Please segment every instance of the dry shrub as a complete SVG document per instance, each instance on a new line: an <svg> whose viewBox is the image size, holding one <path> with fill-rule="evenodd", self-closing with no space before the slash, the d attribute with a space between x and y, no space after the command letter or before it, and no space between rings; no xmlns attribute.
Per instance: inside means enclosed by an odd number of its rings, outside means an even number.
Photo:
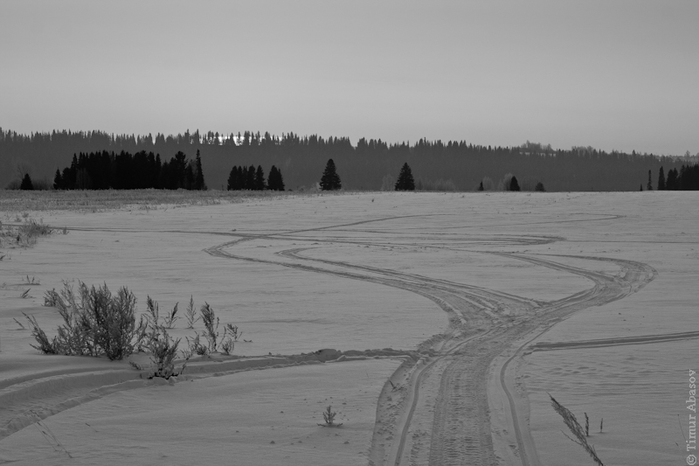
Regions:
<svg viewBox="0 0 699 466"><path fill-rule="evenodd" d="M63 323L57 329L57 335L50 341L33 317L27 316L32 328L32 334L40 345L33 347L45 353L71 355L106 356L111 360L119 360L133 353L136 346L139 330L136 326L135 313L136 298L126 287L122 287L116 295L112 295L106 284L100 287L90 287L79 281L77 296L70 284L66 283L60 293L53 290L46 292L45 303L55 306L63 319Z"/></svg>

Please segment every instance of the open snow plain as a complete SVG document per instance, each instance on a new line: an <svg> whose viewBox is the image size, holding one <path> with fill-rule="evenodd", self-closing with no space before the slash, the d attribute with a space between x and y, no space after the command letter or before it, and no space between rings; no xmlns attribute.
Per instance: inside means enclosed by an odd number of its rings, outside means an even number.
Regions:
<svg viewBox="0 0 699 466"><path fill-rule="evenodd" d="M697 371L699 248L697 193L686 192L627 193L352 193L254 198L201 205L144 204L107 209L42 210L27 215L68 231L40 239L32 249L2 248L0 278L0 464L58 464L419 465L592 465L583 449L569 440L563 420L551 407L549 394L574 412L582 424L590 416L590 442L606 464L676 465L691 461L690 396L691 371ZM50 336L60 320L56 310L42 305L44 292L78 280L116 290L125 285L136 295L141 312L149 295L164 309L209 303L223 322L235 323L244 332L231 357L217 354L193 360L176 383L147 379L125 361L42 355L31 347L31 333L14 321L27 322L22 314L34 315ZM321 427L323 410L332 404L342 428ZM175 337L194 336L181 318L172 332ZM6 208L0 220L11 223L22 213ZM148 358L132 356L145 365Z"/></svg>

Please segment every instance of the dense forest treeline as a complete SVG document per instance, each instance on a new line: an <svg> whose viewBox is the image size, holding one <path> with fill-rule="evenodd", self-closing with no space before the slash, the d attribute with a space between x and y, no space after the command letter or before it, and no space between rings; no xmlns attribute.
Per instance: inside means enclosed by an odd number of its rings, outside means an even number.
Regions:
<svg viewBox="0 0 699 466"><path fill-rule="evenodd" d="M294 190L313 187L318 183L328 160L332 158L342 179L342 189L392 189L403 164L409 164L417 189L438 189L477 190L482 183L485 190L497 188L509 173L515 175L522 190L533 190L539 181L550 191L628 191L646 188L650 170L655 188L661 167L666 175L675 169L679 175L683 166L696 163L696 157L684 158L617 152L607 152L588 147L575 147L569 150L553 149L548 145L528 142L517 147L484 146L452 141L446 143L421 139L412 144L360 139L354 146L348 138L305 136L289 133L278 136L249 132L224 135L212 132L202 133L197 132L166 136L114 135L99 131L80 132L58 131L25 135L0 129L0 188L19 181L27 172L35 183L40 179L52 186L56 172L70 166L74 157L81 153L104 153L154 154L165 160L177 155L191 160L199 150L207 186L214 189L227 189L232 167L274 166L284 173L285 188Z"/></svg>
<svg viewBox="0 0 699 466"><path fill-rule="evenodd" d="M56 170L52 185L54 189L66 190L139 189L168 189L207 190L199 150L194 160L188 160L185 154L179 150L169 162L162 162L158 153L140 151L133 155L123 150L119 153L103 151L102 152L82 153L73 156L70 166Z"/></svg>

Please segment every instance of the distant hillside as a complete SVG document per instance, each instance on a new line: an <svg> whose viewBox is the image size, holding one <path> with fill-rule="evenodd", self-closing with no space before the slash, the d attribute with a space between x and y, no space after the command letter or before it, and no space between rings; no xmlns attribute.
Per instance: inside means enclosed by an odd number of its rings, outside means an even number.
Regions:
<svg viewBox="0 0 699 466"><path fill-rule="evenodd" d="M281 170L287 189L295 190L314 186L319 180L328 159L333 158L344 189L378 190L395 180L403 164L407 162L411 168L417 185L426 188L452 187L465 191L475 190L483 179L485 188L497 188L498 183L508 173L515 174L523 190L532 190L537 182L542 182L547 191L634 191L647 186L649 169L653 187L657 184L660 166L666 172L687 162L668 157L600 151L589 147L562 150L531 143L516 147L497 147L473 145L465 142L448 142L420 140L411 145L405 143L389 144L380 140L359 140L355 146L346 138L310 136L301 137L290 132L279 137L248 132L225 136L210 132L204 134L187 132L173 136L111 135L100 131L84 132L57 131L25 135L0 129L0 188L20 179L20 174L29 173L33 180L45 179L51 184L56 170L69 166L74 154L102 151L134 153L143 150L160 154L163 160L168 160L181 150L191 159L200 150L206 184L212 189L225 189L232 166L262 166L266 175L273 164Z"/></svg>

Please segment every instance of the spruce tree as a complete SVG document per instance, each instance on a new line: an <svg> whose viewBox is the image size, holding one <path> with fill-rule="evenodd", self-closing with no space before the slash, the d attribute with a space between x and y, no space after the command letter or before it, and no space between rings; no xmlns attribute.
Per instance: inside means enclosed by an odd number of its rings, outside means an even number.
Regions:
<svg viewBox="0 0 699 466"><path fill-rule="evenodd" d="M207 188L206 184L205 184L202 166L200 154L200 150L197 150L196 155L195 173L194 188L196 190L206 190Z"/></svg>
<svg viewBox="0 0 699 466"><path fill-rule="evenodd" d="M395 191L415 191L415 186L414 179L410 168L406 161L401 169L398 179L395 185Z"/></svg>
<svg viewBox="0 0 699 466"><path fill-rule="evenodd" d="M483 181L481 181L479 185L477 190L480 192L484 191Z"/></svg>
<svg viewBox="0 0 699 466"><path fill-rule="evenodd" d="M242 189L241 172L241 168L237 166L233 166L229 175L228 182L228 190L238 190Z"/></svg>
<svg viewBox="0 0 699 466"><path fill-rule="evenodd" d="M337 190L341 189L341 181L339 176L336 172L336 168L333 160L329 159L328 161L320 182L320 186L322 190Z"/></svg>
<svg viewBox="0 0 699 466"><path fill-rule="evenodd" d="M520 187L517 180L515 176L513 176L510 182L509 191L520 191Z"/></svg>
<svg viewBox="0 0 699 466"><path fill-rule="evenodd" d="M672 168L674 169L669 170L667 177L666 184L666 190L678 190L679 188L678 172L676 168Z"/></svg>
<svg viewBox="0 0 699 466"><path fill-rule="evenodd" d="M258 165L255 175L255 184L254 189L257 190L261 191L265 189L265 185L266 185L265 181L264 172L261 166L262 165Z"/></svg>
<svg viewBox="0 0 699 466"><path fill-rule="evenodd" d="M283 191L285 189L282 176L280 171L273 165L270 171L267 183L268 190Z"/></svg>
<svg viewBox="0 0 699 466"><path fill-rule="evenodd" d="M651 170L649 170L648 173L648 177L647 190L650 191L654 188L652 188L651 179Z"/></svg>
<svg viewBox="0 0 699 466"><path fill-rule="evenodd" d="M34 190L33 185L30 177L28 173L26 173L23 178L20 185L20 190Z"/></svg>
<svg viewBox="0 0 699 466"><path fill-rule="evenodd" d="M58 190L63 189L63 181L61 175L60 169L57 169L55 174L53 186L55 190Z"/></svg>
<svg viewBox="0 0 699 466"><path fill-rule="evenodd" d="M250 165L245 173L245 180L243 189L248 190L254 190L255 188L255 168L252 164L251 167Z"/></svg>

